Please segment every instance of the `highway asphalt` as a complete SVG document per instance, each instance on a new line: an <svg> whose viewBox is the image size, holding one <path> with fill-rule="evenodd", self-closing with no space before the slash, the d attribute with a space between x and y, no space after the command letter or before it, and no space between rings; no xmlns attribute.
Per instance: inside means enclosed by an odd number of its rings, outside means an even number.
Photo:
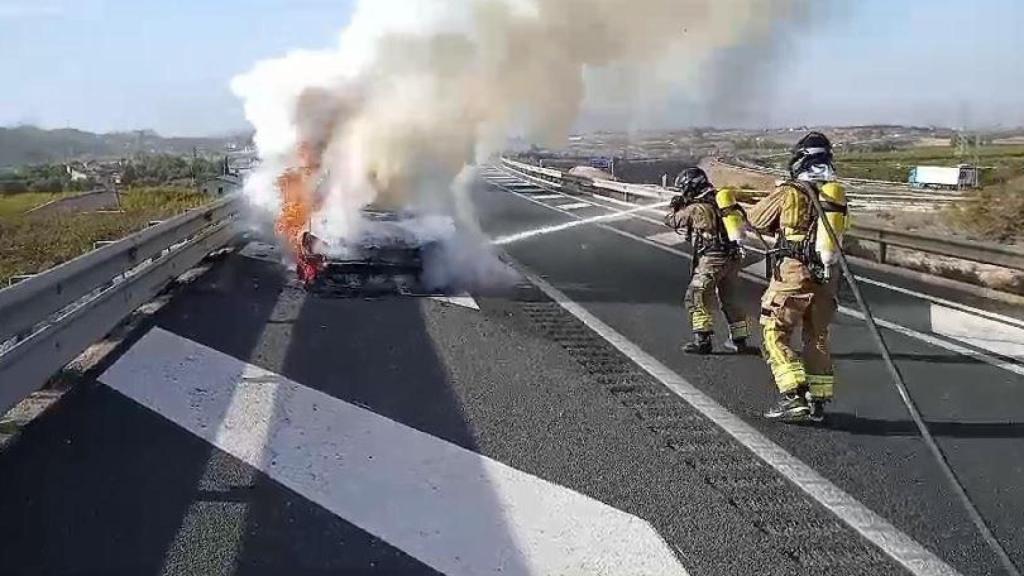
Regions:
<svg viewBox="0 0 1024 576"><path fill-rule="evenodd" d="M94 212L104 210L113 210L118 208L118 201L117 194L112 191L97 191L92 193L82 194L63 199L37 209L35 213L75 213Z"/></svg>
<svg viewBox="0 0 1024 576"><path fill-rule="evenodd" d="M50 411L32 423L0 455L0 574L412 574L551 573L566 557L608 560L585 574L670 573L663 569L639 570L628 549L664 551L691 574L901 574L909 571L697 409L522 276L472 294L473 307L424 297L331 298L309 294L293 283L291 271L274 261L234 253L187 287ZM797 427L764 423L758 414L773 397L767 370L758 357L686 357L677 348L689 335L680 305L687 261L647 238L665 231L645 221L631 220L567 230L503 246L507 259L522 271L539 276L595 317L962 574L996 574L999 570L911 427L864 328L852 317L839 317L835 335L841 389L828 427ZM1024 426L1021 422L1022 376L986 362L886 331L907 382L970 494L1018 564L1024 563ZM591 215L608 212L596 206L556 212L550 206L581 204L538 189L507 190L481 181L474 194L484 231L494 238ZM381 464L352 460L357 452L370 455L415 487L433 490L443 513L424 518L424 502L404 499L391 476L372 476ZM917 304L876 286L868 295L894 321L924 325ZM535 535L555 532L561 520L575 523L555 555ZM616 546L573 548L604 525L613 526ZM372 423L355 431L325 415L332 407ZM753 315L761 286L752 280L743 289ZM466 465L479 469L452 480L443 471ZM310 412L297 408L303 398L315 398ZM324 477L347 479L326 486Z"/></svg>
<svg viewBox="0 0 1024 576"><path fill-rule="evenodd" d="M604 224L607 228L586 226L512 244L506 248L517 261L545 278L583 306L849 493L946 559L964 573L985 574L998 572L992 557L945 483L915 432L863 324L854 318L839 316L834 334L839 388L829 427L807 428L773 425L758 416L773 398L769 375L760 358L721 355L697 359L680 354L678 345L690 337L681 305L689 261L656 245L614 233L608 227L644 240L666 231L650 222L631 219ZM1021 375L887 330L885 335L912 392L954 468L982 512L1018 564L1024 562L1024 539L1019 528L1024 522L1024 379ZM502 190L493 187L480 190L484 229L495 238L519 229L567 222L573 218L551 209L570 200L529 200L530 189ZM927 322L921 301L874 285L863 288L877 315L920 329ZM749 315L756 317L763 285L749 280L744 286ZM574 217L588 218L609 212L596 207L571 211ZM854 306L844 292L844 305ZM551 191L534 192L546 197Z"/></svg>

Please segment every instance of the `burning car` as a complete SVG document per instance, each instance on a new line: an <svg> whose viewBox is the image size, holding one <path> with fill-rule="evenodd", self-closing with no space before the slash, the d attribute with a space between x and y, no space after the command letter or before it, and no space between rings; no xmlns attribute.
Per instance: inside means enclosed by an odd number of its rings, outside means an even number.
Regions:
<svg viewBox="0 0 1024 576"><path fill-rule="evenodd" d="M425 257L436 248L436 242L424 239L413 232L415 228L409 224L415 221L412 216L395 212L367 209L362 212L365 227L353 239L328 242L309 229L301 233L296 269L298 279L310 291L344 296L389 293L410 294L424 292L422 275Z"/></svg>

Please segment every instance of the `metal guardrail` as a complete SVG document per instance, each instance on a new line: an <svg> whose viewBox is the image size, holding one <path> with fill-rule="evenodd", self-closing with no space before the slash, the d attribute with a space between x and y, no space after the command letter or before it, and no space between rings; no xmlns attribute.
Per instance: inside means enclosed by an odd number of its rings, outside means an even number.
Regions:
<svg viewBox="0 0 1024 576"><path fill-rule="evenodd" d="M0 414L46 384L47 380L91 345L101 339L133 311L153 298L171 281L194 266L210 253L226 245L235 233L232 222L242 206L240 198L225 198L205 207L193 210L93 251L45 272L31 277L0 291Z"/></svg>
<svg viewBox="0 0 1024 576"><path fill-rule="evenodd" d="M918 252L1006 268L1018 271L1024 271L1024 250L1018 248L986 243L946 238L942 239L918 234L889 229L860 226L854 226L847 235L849 239L871 242L879 246L878 262L885 264L888 258L888 248L893 247L913 250ZM590 184L592 188L623 191L635 196L652 197L650 190L645 194L637 192L651 187L591 180ZM539 167L503 159L505 165L525 175L537 176ZM579 180L583 178L573 177Z"/></svg>
<svg viewBox="0 0 1024 576"><path fill-rule="evenodd" d="M889 229L860 226L854 226L849 237L859 240L877 243L880 247L878 261L886 264L888 247L897 247L930 254L996 266L1024 272L1024 250L1013 247L954 239L939 239L923 235Z"/></svg>
<svg viewBox="0 0 1024 576"><path fill-rule="evenodd" d="M521 174L541 180L559 189L569 182L585 182L588 186L618 193L626 199L630 196L649 199L664 199L672 195L659 186L633 184L607 180L593 179L574 175L570 176L566 173L514 161L507 159L503 159L504 166Z"/></svg>

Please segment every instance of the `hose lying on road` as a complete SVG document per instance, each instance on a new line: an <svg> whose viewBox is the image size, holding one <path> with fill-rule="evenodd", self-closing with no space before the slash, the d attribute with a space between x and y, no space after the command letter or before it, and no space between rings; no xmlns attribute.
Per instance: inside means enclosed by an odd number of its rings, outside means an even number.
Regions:
<svg viewBox="0 0 1024 576"><path fill-rule="evenodd" d="M849 265L843 250L837 249L841 270L862 312L869 331L879 350L901 398L925 443L985 541L989 545L1000 561L1007 574L1014 576L1021 576L1020 572L983 518L948 462L943 452L930 432L906 386L903 376L893 360L889 348L876 323L869 306L860 289L858 282ZM841 247L837 234L828 219L822 216L825 212L820 200L816 194L807 194L811 199L828 234L835 246Z"/></svg>

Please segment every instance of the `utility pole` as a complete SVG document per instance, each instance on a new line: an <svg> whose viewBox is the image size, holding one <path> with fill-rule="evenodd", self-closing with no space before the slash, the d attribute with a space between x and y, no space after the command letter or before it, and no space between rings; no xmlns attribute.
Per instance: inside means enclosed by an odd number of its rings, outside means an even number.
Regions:
<svg viewBox="0 0 1024 576"><path fill-rule="evenodd" d="M198 189L198 186L196 174L197 152L197 148L193 145L192 152L192 161L190 171L192 182L192 186L194 189Z"/></svg>

